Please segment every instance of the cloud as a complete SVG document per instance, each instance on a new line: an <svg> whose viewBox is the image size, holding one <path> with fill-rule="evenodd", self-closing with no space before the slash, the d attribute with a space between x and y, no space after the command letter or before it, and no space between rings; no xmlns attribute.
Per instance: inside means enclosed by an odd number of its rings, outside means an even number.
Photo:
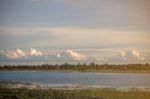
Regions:
<svg viewBox="0 0 150 99"><path fill-rule="evenodd" d="M59 59L69 60L76 61L84 61L88 58L84 55L79 53L72 50L67 50L65 51L60 53L55 56Z"/></svg>
<svg viewBox="0 0 150 99"><path fill-rule="evenodd" d="M127 51L121 53L121 54L125 60L134 59L135 60L139 60L143 61L144 59L144 58L141 54L140 52L133 50L129 50Z"/></svg>
<svg viewBox="0 0 150 99"><path fill-rule="evenodd" d="M141 62L145 60L145 58L140 52L133 50L128 50L121 52L118 54L114 55L106 60L108 61L106 62L117 62L120 63L118 62L125 63L130 63L137 62Z"/></svg>
<svg viewBox="0 0 150 99"><path fill-rule="evenodd" d="M30 53L29 51L27 61L30 62L42 62L40 61L44 62L48 62L49 61L49 57L48 56L43 54L44 53L36 49L32 48L30 48Z"/></svg>
<svg viewBox="0 0 150 99"><path fill-rule="evenodd" d="M141 52L134 50L127 50L121 51L121 49L119 50L111 49L113 50L102 49L104 50L97 50L99 49L94 50L88 49L89 50L84 49L80 50L81 49L77 49L69 50L71 49L60 51L60 53L57 49L57 51L52 51L44 52L44 53L36 49L32 48L24 52L20 49L19 48L15 50L10 50L4 51L6 50L0 50L0 62L46 62L61 63L66 63L64 62L73 63L79 62L88 63L93 62L101 64L105 63L116 64L122 64L127 63L125 64L132 63L143 63L148 62L149 64L149 52L146 53L146 52L141 53Z"/></svg>
<svg viewBox="0 0 150 99"><path fill-rule="evenodd" d="M37 61L48 61L48 59L46 55L44 56L42 52L35 49L31 48L29 52L28 51L24 52L20 49L18 48L15 50L6 50L8 51L1 50L0 53L0 61L9 61L7 62L12 61L16 61L16 62L20 61L24 62Z"/></svg>
<svg viewBox="0 0 150 99"><path fill-rule="evenodd" d="M14 50L10 51L7 51L6 54L5 54L7 58L13 59L18 58L25 57L26 55L22 50L18 48L19 49L17 49L13 51Z"/></svg>
<svg viewBox="0 0 150 99"><path fill-rule="evenodd" d="M30 50L30 55L33 56L43 56L43 53L42 52L32 48Z"/></svg>

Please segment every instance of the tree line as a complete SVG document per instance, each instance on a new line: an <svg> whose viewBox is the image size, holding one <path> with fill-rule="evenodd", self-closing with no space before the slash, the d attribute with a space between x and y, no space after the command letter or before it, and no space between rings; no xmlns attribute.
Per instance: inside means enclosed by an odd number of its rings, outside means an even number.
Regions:
<svg viewBox="0 0 150 99"><path fill-rule="evenodd" d="M121 71L129 71L127 70L141 71L143 70L150 71L150 64L146 63L147 64L122 64L118 65L110 64L98 64L92 63L88 64L82 63L84 64L77 63L79 64L72 64L64 63L66 64L57 65L59 64L52 65L48 64L38 65L15 65L17 66L13 65L10 65L0 66L0 70L67 70L82 71L98 71L109 70L116 71L114 70Z"/></svg>

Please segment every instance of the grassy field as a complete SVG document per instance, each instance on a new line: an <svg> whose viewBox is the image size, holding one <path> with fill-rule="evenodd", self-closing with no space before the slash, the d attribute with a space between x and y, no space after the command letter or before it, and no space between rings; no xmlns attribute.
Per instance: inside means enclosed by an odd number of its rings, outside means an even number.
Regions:
<svg viewBox="0 0 150 99"><path fill-rule="evenodd" d="M150 99L150 91L142 91L136 90L124 91L120 91L112 89L102 89L96 90L92 89L86 90L63 90L47 89L16 89L0 88L0 99Z"/></svg>

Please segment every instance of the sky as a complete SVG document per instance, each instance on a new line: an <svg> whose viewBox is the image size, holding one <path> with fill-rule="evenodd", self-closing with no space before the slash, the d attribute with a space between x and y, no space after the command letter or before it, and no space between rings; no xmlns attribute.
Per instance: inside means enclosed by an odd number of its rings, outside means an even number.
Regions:
<svg viewBox="0 0 150 99"><path fill-rule="evenodd" d="M105 63L116 64L141 63L150 63L150 5L150 0L0 0L0 62L54 62L56 63L60 62L77 63L81 62L88 63L93 62L101 64Z"/></svg>

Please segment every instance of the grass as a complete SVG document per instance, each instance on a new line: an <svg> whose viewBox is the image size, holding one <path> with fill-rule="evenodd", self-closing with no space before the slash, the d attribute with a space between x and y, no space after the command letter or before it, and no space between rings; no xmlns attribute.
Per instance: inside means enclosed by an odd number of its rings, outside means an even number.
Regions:
<svg viewBox="0 0 150 99"><path fill-rule="evenodd" d="M14 89L4 88L0 88L0 99L150 99L150 91L131 90L127 91L120 91L113 89L97 89L79 90L66 90L44 89Z"/></svg>

